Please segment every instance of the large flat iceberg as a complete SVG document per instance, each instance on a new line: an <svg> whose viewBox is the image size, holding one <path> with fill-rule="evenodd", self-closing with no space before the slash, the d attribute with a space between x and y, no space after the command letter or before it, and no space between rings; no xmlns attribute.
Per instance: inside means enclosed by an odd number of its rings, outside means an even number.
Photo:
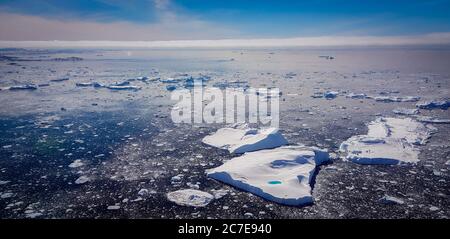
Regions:
<svg viewBox="0 0 450 239"><path fill-rule="evenodd" d="M250 128L245 125L239 125L229 128L224 128L220 129L215 133L211 135L205 137L202 142L208 145L228 150L231 153L242 153L255 151L263 149L269 149L279 147L288 144L287 140L283 137L281 133L275 128L258 129Z"/></svg>
<svg viewBox="0 0 450 239"><path fill-rule="evenodd" d="M284 146L276 149L261 150L256 152L246 153L240 157L234 158L218 167L207 171L208 176L215 179L275 202L288 205L301 205L313 203L311 192L311 183L317 166L329 160L329 155L327 151L312 147L300 146Z"/></svg>
<svg viewBox="0 0 450 239"><path fill-rule="evenodd" d="M358 135L350 138L341 144L340 151L346 155L346 159L361 164L393 164L414 163L420 160L418 157L420 152L417 146L425 144L433 129L433 127L425 125L415 120L408 118L403 119L397 118L379 118L368 125L368 131L367 135Z"/></svg>

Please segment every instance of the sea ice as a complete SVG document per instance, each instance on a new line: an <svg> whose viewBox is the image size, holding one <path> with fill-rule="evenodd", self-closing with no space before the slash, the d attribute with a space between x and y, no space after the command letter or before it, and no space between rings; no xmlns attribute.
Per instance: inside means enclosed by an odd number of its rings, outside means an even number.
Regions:
<svg viewBox="0 0 450 239"><path fill-rule="evenodd" d="M417 107L421 109L427 109L429 110L434 109L438 109L436 108L447 110L450 106L450 100L434 100L436 101L431 101L421 102L417 103L416 106Z"/></svg>
<svg viewBox="0 0 450 239"><path fill-rule="evenodd" d="M339 93L340 92L332 91L328 91L326 92L325 92L323 96L327 99L332 99L336 98Z"/></svg>
<svg viewBox="0 0 450 239"><path fill-rule="evenodd" d="M228 150L231 153L242 153L260 150L265 149L275 148L284 145L288 144L288 142L276 128L272 128L260 129L250 128L245 125L236 125L231 128L224 128L220 129L215 133L204 138L203 138L202 142L208 145Z"/></svg>
<svg viewBox="0 0 450 239"><path fill-rule="evenodd" d="M76 159L78 160L73 161L69 166L71 168L76 168L80 167L84 165L82 161L83 160Z"/></svg>
<svg viewBox="0 0 450 239"><path fill-rule="evenodd" d="M415 118L421 122L426 123L443 124L450 124L450 119L439 119L434 117L426 116L419 116Z"/></svg>
<svg viewBox="0 0 450 239"><path fill-rule="evenodd" d="M416 102L420 100L420 97L412 96L399 97L393 96L377 96L373 97L369 97L375 99L376 101L388 103L393 102Z"/></svg>
<svg viewBox="0 0 450 239"><path fill-rule="evenodd" d="M367 95L363 93L358 94L352 93L350 93L346 95L347 98L358 99L363 99L367 98Z"/></svg>
<svg viewBox="0 0 450 239"><path fill-rule="evenodd" d="M410 109L402 108L398 108L393 110L393 113L401 115L414 115L419 113L420 112L416 109Z"/></svg>
<svg viewBox="0 0 450 239"><path fill-rule="evenodd" d="M314 147L298 146L284 146L279 148L246 153L240 157L234 158L218 167L207 171L208 176L215 179L275 202L288 205L302 205L312 203L313 199L311 193L311 182L317 166L329 160L329 154L325 151Z"/></svg>
<svg viewBox="0 0 450 239"><path fill-rule="evenodd" d="M31 84L25 84L27 85L23 85L13 86L9 87L9 90L35 90L39 87L37 85Z"/></svg>
<svg viewBox="0 0 450 239"><path fill-rule="evenodd" d="M53 82L58 82L67 81L70 79L68 78L57 78L59 79L55 79L49 80Z"/></svg>
<svg viewBox="0 0 450 239"><path fill-rule="evenodd" d="M88 177L84 176L80 176L75 182L75 184L82 184L87 183L90 179Z"/></svg>
<svg viewBox="0 0 450 239"><path fill-rule="evenodd" d="M404 204L404 201L402 199L387 195L384 195L380 200L381 203L386 204Z"/></svg>
<svg viewBox="0 0 450 239"><path fill-rule="evenodd" d="M141 87L137 86L128 85L122 86L114 85L110 85L105 88L107 88L111 90L132 90L136 91L141 89Z"/></svg>
<svg viewBox="0 0 450 239"><path fill-rule="evenodd" d="M396 118L379 118L368 125L368 131L367 135L360 135L354 136L341 144L340 151L347 154L346 159L361 164L391 164L414 163L418 161L419 149L415 146L425 144L431 133L434 128L426 126L421 123L409 118L402 119Z"/></svg>
<svg viewBox="0 0 450 239"><path fill-rule="evenodd" d="M172 192L167 193L167 199L177 204L182 206L203 207L207 206L214 198L214 196L206 192L190 189L183 189L185 190L180 190Z"/></svg>

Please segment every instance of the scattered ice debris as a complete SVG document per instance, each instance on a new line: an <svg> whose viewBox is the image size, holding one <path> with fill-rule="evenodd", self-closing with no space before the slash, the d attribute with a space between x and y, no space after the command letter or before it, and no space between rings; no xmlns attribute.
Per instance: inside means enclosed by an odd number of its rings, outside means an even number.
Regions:
<svg viewBox="0 0 450 239"><path fill-rule="evenodd" d="M367 125L369 129L367 135L360 135L354 136L341 144L340 151L347 154L346 159L361 164L390 164L415 163L418 161L419 149L414 146L425 144L431 133L435 128L426 126L421 123L409 118L402 119L394 118L379 118Z"/></svg>
<svg viewBox="0 0 450 239"><path fill-rule="evenodd" d="M169 201L173 202L181 206L203 207L207 206L214 198L214 196L206 192L197 190L189 189L183 189L185 190L180 190L172 192L167 193L167 197Z"/></svg>
<svg viewBox="0 0 450 239"><path fill-rule="evenodd" d="M59 61L63 62L70 61L82 61L83 59L84 58L76 57L65 57L63 58L54 58L50 60L53 61Z"/></svg>
<svg viewBox="0 0 450 239"><path fill-rule="evenodd" d="M13 86L9 87L9 90L34 90L38 89L38 86L34 84L25 84L27 85L23 85Z"/></svg>
<svg viewBox="0 0 450 239"><path fill-rule="evenodd" d="M250 128L246 125L235 125L234 127L228 128L224 128L220 129L215 133L204 138L203 138L202 142L208 145L228 150L231 153L242 153L260 150L265 149L275 148L284 145L288 144L287 140L283 137L281 133L275 128L260 129Z"/></svg>
<svg viewBox="0 0 450 239"><path fill-rule="evenodd" d="M81 87L88 87L93 86L94 83L90 82L84 82L80 83L76 83L76 86Z"/></svg>
<svg viewBox="0 0 450 239"><path fill-rule="evenodd" d="M0 179L0 185L4 185L10 183L10 181L1 181Z"/></svg>
<svg viewBox="0 0 450 239"><path fill-rule="evenodd" d="M138 86L126 85L123 86L119 85L110 85L105 87L111 90L132 90L136 91L141 89L142 88Z"/></svg>
<svg viewBox="0 0 450 239"><path fill-rule="evenodd" d="M211 190L212 195L213 194L215 199L219 199L225 196L229 193L229 190L225 189L221 189L217 190L213 189L214 190Z"/></svg>
<svg viewBox="0 0 450 239"><path fill-rule="evenodd" d="M78 159L74 161L68 166L71 168L77 168L82 166L85 164L82 162L83 161Z"/></svg>
<svg viewBox="0 0 450 239"><path fill-rule="evenodd" d="M399 97L395 96L376 96L372 97L368 97L368 98L372 98L377 101L380 102L390 103L393 102L416 102L420 100L420 97L412 96Z"/></svg>
<svg viewBox="0 0 450 239"><path fill-rule="evenodd" d="M387 195L384 195L380 200L381 203L386 204L404 204L404 201L402 199Z"/></svg>
<svg viewBox="0 0 450 239"><path fill-rule="evenodd" d="M108 206L107 209L108 210L119 210L121 207L118 205L110 205L112 206Z"/></svg>
<svg viewBox="0 0 450 239"><path fill-rule="evenodd" d="M172 91L176 90L177 87L174 85L167 85L166 88L168 91Z"/></svg>
<svg viewBox="0 0 450 239"><path fill-rule="evenodd" d="M421 122L426 123L443 124L450 124L450 119L439 119L434 117L428 116L417 116L416 119Z"/></svg>
<svg viewBox="0 0 450 239"><path fill-rule="evenodd" d="M296 146L285 146L278 148L246 153L240 157L234 158L218 167L207 171L208 176L241 189L262 197L268 200L287 205L302 205L312 203L311 186L312 178L317 166L329 160L329 154L325 151L314 147Z"/></svg>
<svg viewBox="0 0 450 239"><path fill-rule="evenodd" d="M420 102L416 104L416 108L417 107L421 109L429 109L427 110L436 109L440 109L447 110L450 106L450 100L437 100L433 101L430 101Z"/></svg>
<svg viewBox="0 0 450 239"><path fill-rule="evenodd" d="M292 79L297 76L297 74L292 72L287 73L284 77L284 78L288 79Z"/></svg>
<svg viewBox="0 0 450 239"><path fill-rule="evenodd" d="M398 108L393 110L393 113L401 115L414 115L419 113L420 112L416 109L410 109L402 108Z"/></svg>
<svg viewBox="0 0 450 239"><path fill-rule="evenodd" d="M67 81L70 79L68 78L59 78L50 80L52 82L60 82Z"/></svg>
<svg viewBox="0 0 450 239"><path fill-rule="evenodd" d="M4 193L0 193L0 198L3 199L10 198L14 196L14 193L8 192Z"/></svg>
<svg viewBox="0 0 450 239"><path fill-rule="evenodd" d="M75 184L83 184L88 182L89 181L91 180L86 176L80 176L75 182Z"/></svg>
<svg viewBox="0 0 450 239"><path fill-rule="evenodd" d="M355 94L357 93L350 93L346 95L347 98L358 99L363 99L367 98L367 95L363 93Z"/></svg>
<svg viewBox="0 0 450 239"><path fill-rule="evenodd" d="M26 210L25 215L26 213L25 217L28 218L33 219L41 216L44 214L37 212L35 212L31 210L27 212Z"/></svg>
<svg viewBox="0 0 450 239"><path fill-rule="evenodd" d="M324 96L324 98L328 99L332 99L336 98L339 93L340 92L332 91L328 91L326 92L325 92L323 96Z"/></svg>
<svg viewBox="0 0 450 239"><path fill-rule="evenodd" d="M430 209L429 207L430 211L434 211L432 212L440 210L439 208L435 206L431 206Z"/></svg>

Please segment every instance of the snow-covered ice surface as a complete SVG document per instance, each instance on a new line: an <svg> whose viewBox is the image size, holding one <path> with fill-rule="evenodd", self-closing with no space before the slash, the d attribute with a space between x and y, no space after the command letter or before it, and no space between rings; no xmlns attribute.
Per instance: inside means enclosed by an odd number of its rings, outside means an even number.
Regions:
<svg viewBox="0 0 450 239"><path fill-rule="evenodd" d="M209 193L197 190L187 189L183 189L185 190L180 190L172 192L167 193L167 198L171 201L177 204L182 206L203 207L207 206L214 198L214 196Z"/></svg>
<svg viewBox="0 0 450 239"><path fill-rule="evenodd" d="M278 129L274 128L259 129L251 128L246 125L236 125L233 127L229 127L220 129L212 135L207 136L203 138L202 142L208 145L228 150L231 153L242 153L255 151L263 149L269 149L279 147L288 144L287 140L283 136Z"/></svg>
<svg viewBox="0 0 450 239"><path fill-rule="evenodd" d="M445 49L378 49L213 49L207 50L185 49L168 50L120 49L111 50L89 49L0 49L0 65L0 196L0 218L449 218L450 124L434 122L450 118L450 111L440 107L430 110L415 105L424 102L448 100L450 83L450 51ZM206 171L220 166L238 156L222 149L204 144L203 138L229 126L224 124L193 125L176 125L171 121L170 112L174 104L166 87L172 85L179 89L190 89L192 79L201 79L204 86L235 89L277 87L281 90L279 132L291 145L302 144L327 149L334 160L316 170L312 193L315 202L306 206L288 206L270 201L206 176ZM401 165L362 165L338 159L340 144L353 136L368 134L368 124L379 117L390 118L409 117L436 129L426 144L413 146L420 149L417 162ZM212 194L215 198L205 207L181 206L168 200L167 193L184 189L198 190ZM112 90L105 87L125 82L141 90ZM386 195L400 199L405 203L384 204L381 200ZM418 109L415 115L397 115L395 109ZM421 97L419 102L403 102L397 98L406 96ZM37 89L8 90L12 86L34 85ZM385 102L373 100L374 96L390 97L396 101ZM339 92L336 98L328 100L322 95L327 92ZM76 180L83 176L89 180L77 185ZM332 61L317 56L336 56ZM174 83L162 82L174 78ZM311 98L317 93L321 98ZM51 81L66 78L70 80Z"/></svg>
<svg viewBox="0 0 450 239"><path fill-rule="evenodd" d="M390 164L415 163L419 161L419 155L420 151L416 146L425 144L434 128L423 124L410 118L379 118L368 125L368 133L365 135L360 135L354 136L342 143L340 147L340 151L346 154L346 159L361 164Z"/></svg>
<svg viewBox="0 0 450 239"><path fill-rule="evenodd" d="M262 150L255 152L247 153L240 157L234 158L220 166L207 171L208 176L241 189L275 202L287 205L302 205L309 204L313 202L311 186L316 167L329 160L329 156L327 152L316 148L310 148L302 146L286 146L274 149Z"/></svg>

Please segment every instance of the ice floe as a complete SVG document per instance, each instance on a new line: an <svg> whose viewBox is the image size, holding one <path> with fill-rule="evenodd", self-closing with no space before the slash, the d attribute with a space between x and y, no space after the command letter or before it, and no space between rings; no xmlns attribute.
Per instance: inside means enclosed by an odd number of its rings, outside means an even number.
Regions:
<svg viewBox="0 0 450 239"><path fill-rule="evenodd" d="M434 117L428 116L417 116L416 119L421 122L426 123L443 124L450 124L450 119L439 119Z"/></svg>
<svg viewBox="0 0 450 239"><path fill-rule="evenodd" d="M235 125L234 127L228 128L224 128L220 129L215 133L211 135L204 137L202 141L204 143L216 147L227 150L231 153L242 153L254 151L279 147L288 144L288 142L276 128L272 128L260 129L250 128L245 125Z"/></svg>
<svg viewBox="0 0 450 239"><path fill-rule="evenodd" d="M367 98L373 98L375 101L388 103L393 102L416 102L420 100L420 97L414 96L406 96L402 97L396 96L372 96Z"/></svg>
<svg viewBox="0 0 450 239"><path fill-rule="evenodd" d="M417 107L421 109L429 109L427 110L436 109L442 109L447 110L450 106L450 100L433 100L435 101L430 101L420 102L416 104L416 108Z"/></svg>
<svg viewBox="0 0 450 239"><path fill-rule="evenodd" d="M38 89L38 86L34 84L27 84L25 85L21 85L13 86L9 87L9 90L34 90Z"/></svg>
<svg viewBox="0 0 450 239"><path fill-rule="evenodd" d="M180 190L172 192L167 193L167 199L170 201L182 206L203 207L207 206L214 198L214 196L209 193L202 191L190 189L182 189L184 190Z"/></svg>
<svg viewBox="0 0 450 239"><path fill-rule="evenodd" d="M208 176L215 179L275 202L288 205L301 205L313 203L311 192L311 183L317 166L329 160L329 155L327 151L312 147L300 146L284 146L278 148L246 153L242 156L231 159L220 166L207 171Z"/></svg>
<svg viewBox="0 0 450 239"><path fill-rule="evenodd" d="M88 182L91 180L86 176L80 176L75 182L75 184L83 184Z"/></svg>
<svg viewBox="0 0 450 239"><path fill-rule="evenodd" d="M332 99L336 98L339 93L340 92L332 91L328 91L326 92L325 92L323 96L324 96L324 98L328 99Z"/></svg>
<svg viewBox="0 0 450 239"><path fill-rule="evenodd" d="M346 154L346 159L359 164L391 164L414 163L420 160L418 156L420 152L416 146L425 144L430 135L436 128L427 126L415 120L408 118L403 119L395 118L379 118L368 125L368 131L367 135L360 135L354 136L341 144L340 151Z"/></svg>
<svg viewBox="0 0 450 239"><path fill-rule="evenodd" d="M404 204L404 201L402 199L387 195L384 195L380 200L381 203L386 204Z"/></svg>
<svg viewBox="0 0 450 239"><path fill-rule="evenodd" d="M357 93L359 94L354 93L350 93L346 95L347 98L358 99L363 99L367 98L367 95L363 93Z"/></svg>
<svg viewBox="0 0 450 239"><path fill-rule="evenodd" d="M402 108L398 108L393 110L393 113L401 115L414 115L419 113L420 112L416 109L410 109Z"/></svg>

